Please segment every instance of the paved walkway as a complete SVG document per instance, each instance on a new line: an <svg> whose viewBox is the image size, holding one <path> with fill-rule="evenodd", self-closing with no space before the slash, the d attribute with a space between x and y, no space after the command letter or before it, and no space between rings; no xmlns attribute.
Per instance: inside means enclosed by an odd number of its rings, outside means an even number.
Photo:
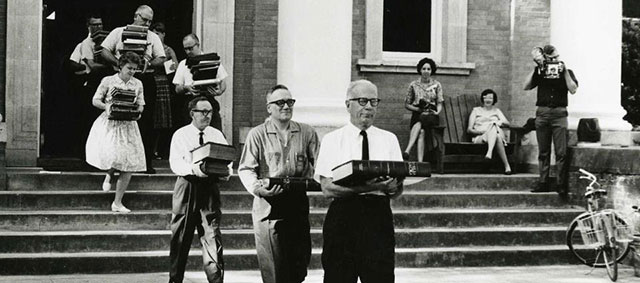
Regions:
<svg viewBox="0 0 640 283"><path fill-rule="evenodd" d="M450 283L546 283L601 283L610 282L604 269L596 269L588 275L590 269L585 266L526 266L522 267L474 267L452 268L396 269L396 283L423 283L427 282ZM94 283L117 282L155 283L168 281L168 273L149 273L145 274L85 275L22 276L0 276L0 282L23 283ZM225 283L256 283L261 281L259 271L227 271L225 278ZM640 277L634 277L632 268L625 266L621 266L618 282L622 283L633 282L640 283ZM184 283L207 283L203 272L187 272ZM305 282L310 283L322 283L322 270L311 270Z"/></svg>

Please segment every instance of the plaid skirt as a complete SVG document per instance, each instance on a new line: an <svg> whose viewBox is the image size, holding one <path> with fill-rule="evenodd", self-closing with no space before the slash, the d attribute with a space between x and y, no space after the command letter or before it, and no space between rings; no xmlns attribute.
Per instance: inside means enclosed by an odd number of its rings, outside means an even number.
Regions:
<svg viewBox="0 0 640 283"><path fill-rule="evenodd" d="M153 124L155 129L164 129L172 127L171 106L170 95L171 95L170 88L170 83L168 80L166 75L162 74L157 74L153 76L156 83L156 96L154 116L153 118L154 120Z"/></svg>

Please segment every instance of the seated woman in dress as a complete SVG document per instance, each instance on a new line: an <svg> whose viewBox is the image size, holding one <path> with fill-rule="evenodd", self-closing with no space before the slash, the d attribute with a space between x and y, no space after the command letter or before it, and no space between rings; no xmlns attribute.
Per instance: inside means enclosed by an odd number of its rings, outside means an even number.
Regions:
<svg viewBox="0 0 640 283"><path fill-rule="evenodd" d="M483 105L473 109L469 117L468 127L467 132L476 136L471 140L475 143L487 143L488 149L485 158L491 160L494 148L496 149L505 167L505 174L511 175L511 168L508 162L505 150L506 143L505 135L500 126L509 126L509 122L500 110L494 105L498 100L496 92L488 88L482 92L480 97Z"/></svg>
<svg viewBox="0 0 640 283"><path fill-rule="evenodd" d="M434 61L429 58L423 58L418 63L416 67L420 78L410 83L405 100L405 108L412 112L410 127L410 135L407 147L403 153L403 157L406 161L414 145L418 140L417 151L417 160L422 163L425 150L425 142L427 145L427 151L437 147L431 134L432 127L439 125L439 119L438 114L441 112L444 99L441 83L431 77L435 72L437 67Z"/></svg>
<svg viewBox="0 0 640 283"><path fill-rule="evenodd" d="M137 121L140 117L140 113L134 120L109 120L113 100L112 89L116 88L133 91L136 96L134 101L137 106L137 114L142 112L145 104L142 82L132 76L141 64L141 57L130 51L122 54L118 61L119 73L103 78L93 97L93 105L97 108L105 111L94 121L86 143L86 162L91 165L102 170L107 170L102 187L103 191L109 191L113 183L116 183L116 191L114 200L111 205L111 211L124 213L131 212L121 203L124 193L128 186L132 172L146 171L145 153ZM121 172L119 178L115 181L115 171Z"/></svg>

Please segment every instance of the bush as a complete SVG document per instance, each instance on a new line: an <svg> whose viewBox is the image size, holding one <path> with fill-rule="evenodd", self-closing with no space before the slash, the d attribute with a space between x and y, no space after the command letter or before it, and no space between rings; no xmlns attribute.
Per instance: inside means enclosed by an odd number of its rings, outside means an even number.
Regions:
<svg viewBox="0 0 640 283"><path fill-rule="evenodd" d="M628 113L622 118L632 124L635 130L640 129L640 19L624 19L622 23L623 24L622 45L622 71L621 102L622 106Z"/></svg>

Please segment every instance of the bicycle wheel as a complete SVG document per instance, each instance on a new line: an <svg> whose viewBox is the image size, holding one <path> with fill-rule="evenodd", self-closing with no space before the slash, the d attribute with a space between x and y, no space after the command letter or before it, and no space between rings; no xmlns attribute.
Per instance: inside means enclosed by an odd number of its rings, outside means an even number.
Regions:
<svg viewBox="0 0 640 283"><path fill-rule="evenodd" d="M583 241L580 230L578 227L578 220L590 217L590 213L586 212L577 217L572 221L566 234L566 243L571 252L580 263L593 267L605 267L605 263L602 255L600 254L602 250L598 248L587 246ZM616 242L617 248L616 261L619 262L628 254L630 247L627 242ZM621 224L627 224L624 220L616 215L616 221Z"/></svg>
<svg viewBox="0 0 640 283"><path fill-rule="evenodd" d="M617 260L611 260L617 258L618 252L618 247L616 239L613 235L608 235L608 231L607 233L605 229L605 236L608 240L607 244L602 247L602 252L603 260L608 275L610 279L614 282L617 280L618 270Z"/></svg>

